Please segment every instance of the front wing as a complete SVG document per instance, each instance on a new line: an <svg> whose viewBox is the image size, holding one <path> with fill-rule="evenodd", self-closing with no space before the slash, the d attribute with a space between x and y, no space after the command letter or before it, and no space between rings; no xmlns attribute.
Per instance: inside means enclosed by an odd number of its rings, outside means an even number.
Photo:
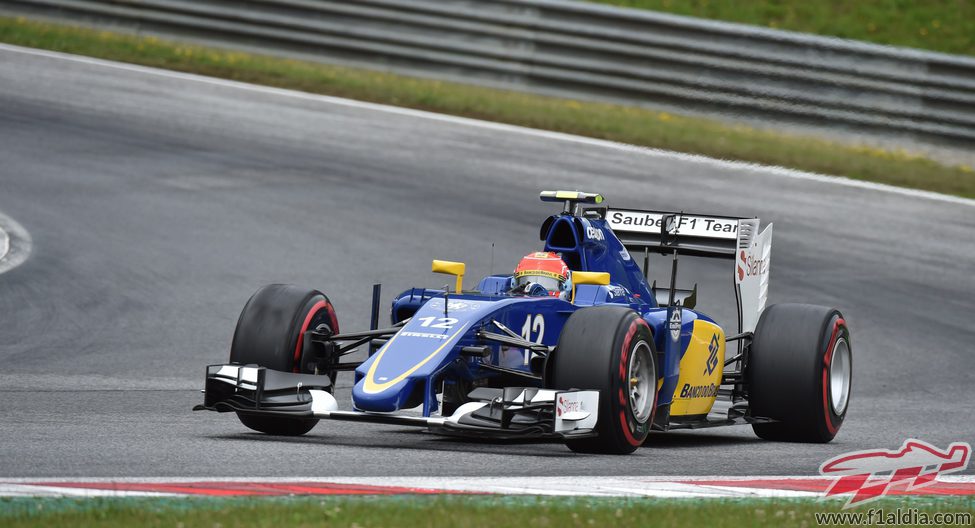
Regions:
<svg viewBox="0 0 975 528"><path fill-rule="evenodd" d="M599 392L587 390L560 391L525 387L477 388L467 396L470 400L448 416L424 416L402 413L383 413L339 410L328 377L276 371L253 365L209 365L207 369L203 403L193 409L222 412L240 412L245 414L354 421L426 427L432 431L444 434L498 438L577 438L593 436L598 417Z"/></svg>

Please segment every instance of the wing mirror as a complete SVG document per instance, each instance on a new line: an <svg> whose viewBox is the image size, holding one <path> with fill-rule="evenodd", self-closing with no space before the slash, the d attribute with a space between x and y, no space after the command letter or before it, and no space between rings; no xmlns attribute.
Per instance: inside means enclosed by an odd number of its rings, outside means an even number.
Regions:
<svg viewBox="0 0 975 528"><path fill-rule="evenodd" d="M456 292L460 294L462 287L463 277L465 273L466 267L465 263L441 260L432 260L432 272L437 273L452 275L456 277Z"/></svg>

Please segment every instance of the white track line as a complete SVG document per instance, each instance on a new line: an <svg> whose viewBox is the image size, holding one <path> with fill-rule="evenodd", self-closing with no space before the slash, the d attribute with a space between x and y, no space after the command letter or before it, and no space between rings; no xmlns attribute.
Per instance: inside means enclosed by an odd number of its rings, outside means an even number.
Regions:
<svg viewBox="0 0 975 528"><path fill-rule="evenodd" d="M691 480L683 480L679 477L470 477L423 478L393 477L380 480L388 486L515 495L614 497L710 498L747 497L819 497L820 493L800 491L700 485ZM368 478L335 479L345 484L369 485L379 483L380 479Z"/></svg>
<svg viewBox="0 0 975 528"><path fill-rule="evenodd" d="M0 262L2 262L9 250L9 236L5 230L0 225Z"/></svg>
<svg viewBox="0 0 975 528"><path fill-rule="evenodd" d="M578 481L584 484L588 482L617 482L624 481L657 482L736 481L775 480L821 480L831 478L818 475L718 475L630 476L586 476L582 475L523 477L493 476L460 477L444 476L404 477L386 477L337 476L329 477L296 475L287 477L238 476L220 477L167 476L163 477L87 477L83 476L63 477L0 477L1 483L18 483L43 482L52 484L70 482L113 483L203 483L226 482L234 483L251 482L281 483L296 482L331 483L354 483L359 482L371 485L386 485L393 479L417 483L476 482L484 483L511 482L515 480L532 482L565 481ZM956 483L975 483L975 474L945 475L937 477L937 482Z"/></svg>
<svg viewBox="0 0 975 528"><path fill-rule="evenodd" d="M255 92L316 101L330 104L394 114L550 139L613 149L699 164L721 169L748 169L775 176L826 183L873 190L906 196L975 207L975 200L926 191L898 187L889 185L801 171L787 168L711 158L703 156L631 145L604 140L568 134L411 109L289 90L124 63L51 51L4 44L0 44L0 50L9 52L38 56L151 75L174 78Z"/></svg>
<svg viewBox="0 0 975 528"><path fill-rule="evenodd" d="M0 482L0 497L75 497L80 498L103 497L176 497L183 495L165 493L109 490L75 488L5 483Z"/></svg>
<svg viewBox="0 0 975 528"><path fill-rule="evenodd" d="M0 274L9 271L18 266L26 260L30 253L32 248L32 240L26 229L13 219L0 212Z"/></svg>
<svg viewBox="0 0 975 528"><path fill-rule="evenodd" d="M375 477L205 478L176 477L172 478L32 478L0 479L0 496L75 497L102 496L126 497L133 496L185 496L179 493L109 489L87 489L67 486L61 487L58 483L91 483L104 485L121 484L240 483L272 484L309 483L362 486L382 488L395 487L456 492L467 492L512 495L546 496L697 498L818 498L823 496L821 492L778 489L772 485L768 487L712 485L708 481L732 481L805 480L824 480L823 477L699 476L654 477L614 476L580 477ZM974 483L975 475L941 477L937 481L945 483Z"/></svg>

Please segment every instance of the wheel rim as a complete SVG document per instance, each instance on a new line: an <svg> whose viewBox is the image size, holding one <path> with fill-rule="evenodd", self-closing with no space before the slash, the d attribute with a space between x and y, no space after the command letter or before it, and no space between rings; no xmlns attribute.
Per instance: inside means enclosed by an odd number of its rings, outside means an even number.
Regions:
<svg viewBox="0 0 975 528"><path fill-rule="evenodd" d="M830 397L832 409L837 416L841 416L845 412L849 398L851 382L851 353L849 345L846 339L841 337L835 342L830 365Z"/></svg>
<svg viewBox="0 0 975 528"><path fill-rule="evenodd" d="M294 355L292 371L296 373L300 372L304 333L310 329L316 329L323 324L327 324L331 330L331 316L328 307L328 301L323 299L316 302L308 311L298 333Z"/></svg>
<svg viewBox="0 0 975 528"><path fill-rule="evenodd" d="M653 413L654 395L656 383L656 374L650 348L646 341L640 341L634 348L629 360L628 374L630 408L636 422L645 423Z"/></svg>

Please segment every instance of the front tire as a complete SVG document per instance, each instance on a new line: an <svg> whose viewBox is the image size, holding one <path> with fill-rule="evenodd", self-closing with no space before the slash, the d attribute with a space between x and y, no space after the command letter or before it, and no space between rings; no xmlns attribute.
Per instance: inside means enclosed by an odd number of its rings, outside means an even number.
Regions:
<svg viewBox="0 0 975 528"><path fill-rule="evenodd" d="M278 371L297 372L301 363L301 354L304 331L326 324L333 333L338 333L338 325L334 310L327 297L319 291L304 289L293 285L273 284L259 289L248 301L241 313L235 331L230 354L230 362L240 364L254 364ZM305 434L317 424L317 419L296 418L254 415L238 411L238 417L242 424L253 430L273 435L294 436Z"/></svg>
<svg viewBox="0 0 975 528"><path fill-rule="evenodd" d="M600 306L578 310L571 315L564 326L556 349L552 354L546 367L546 386L556 389L599 390L599 413L595 437L567 440L566 444L572 451L590 453L629 454L639 448L649 433L657 403L657 366L652 335L646 322L630 309L622 306Z"/></svg>
<svg viewBox="0 0 975 528"><path fill-rule="evenodd" d="M759 320L749 352L746 374L752 416L776 419L774 423L753 424L753 429L759 437L769 440L818 443L828 443L838 432L847 414L852 384L852 353L849 330L839 310L820 306L800 304L780 304L768 307Z"/></svg>

